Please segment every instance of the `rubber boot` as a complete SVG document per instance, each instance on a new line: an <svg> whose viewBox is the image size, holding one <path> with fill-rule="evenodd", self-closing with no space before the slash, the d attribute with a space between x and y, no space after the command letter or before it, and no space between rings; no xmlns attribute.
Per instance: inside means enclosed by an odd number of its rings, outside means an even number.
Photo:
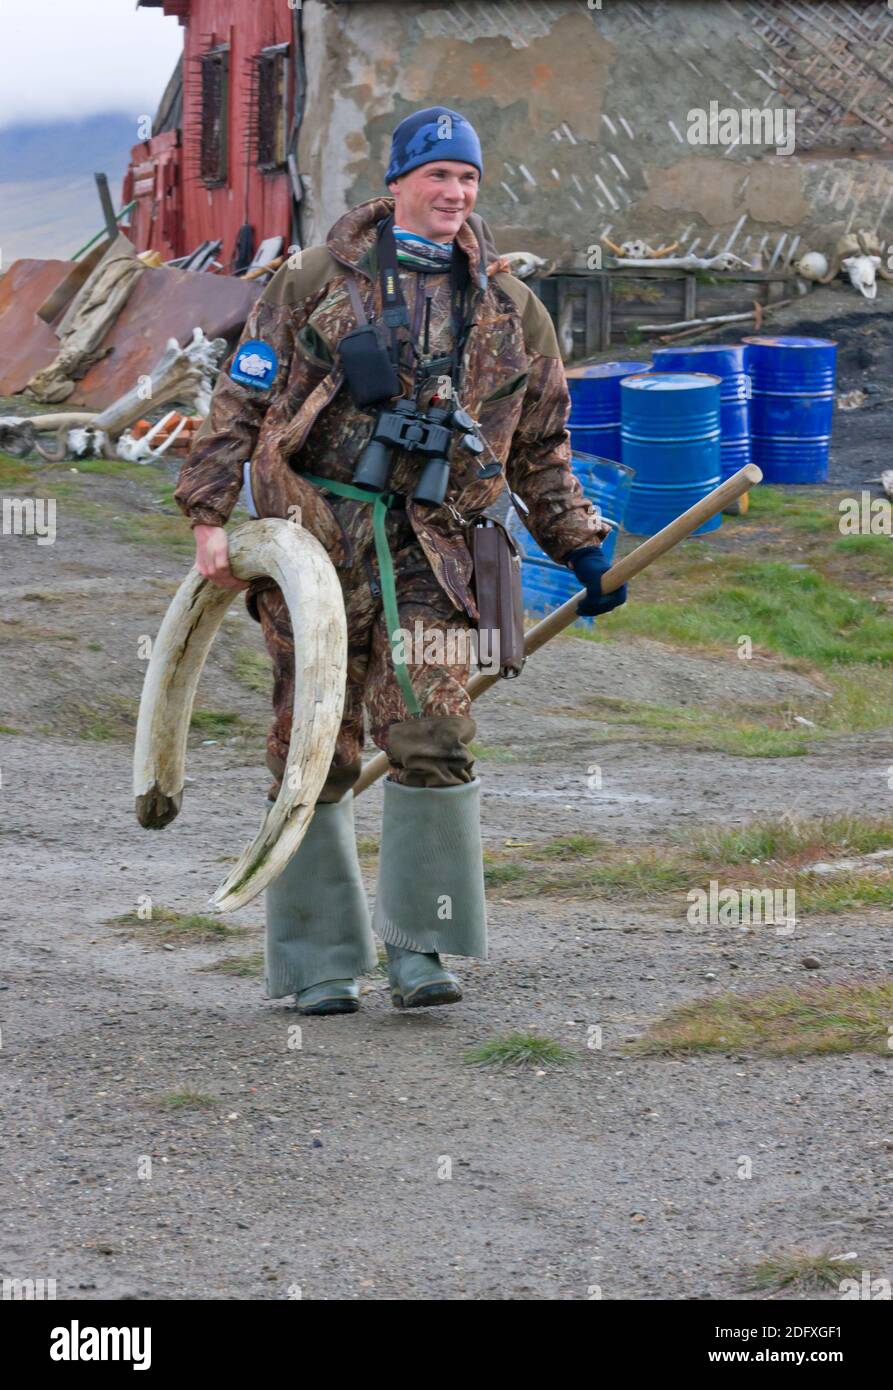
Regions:
<svg viewBox="0 0 893 1390"><path fill-rule="evenodd" d="M408 950L386 943L389 980L392 1004L399 1009L439 1005L457 1002L462 998L461 986L457 977L443 966L437 953L422 953Z"/></svg>
<svg viewBox="0 0 893 1390"><path fill-rule="evenodd" d="M480 818L480 779L449 787L410 787L387 779L384 785L384 809L377 892L373 928L387 947L392 1002L400 1009L455 1002L462 997L458 979L441 965L439 952L487 959L487 939Z"/></svg>
<svg viewBox="0 0 893 1390"><path fill-rule="evenodd" d="M296 993L298 1011L309 1014L354 1013L360 1005L356 977L370 972L377 963L368 908L357 855L353 811L353 793L350 789L339 802L318 803L303 840L281 874L266 891L266 990L271 999Z"/></svg>

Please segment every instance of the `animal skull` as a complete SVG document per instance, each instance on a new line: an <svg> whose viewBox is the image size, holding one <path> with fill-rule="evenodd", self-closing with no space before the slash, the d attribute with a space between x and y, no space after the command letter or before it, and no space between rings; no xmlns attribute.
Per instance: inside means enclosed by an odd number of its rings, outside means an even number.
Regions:
<svg viewBox="0 0 893 1390"><path fill-rule="evenodd" d="M876 274L887 280L893 280L893 270L887 269L881 262L883 246L876 234L862 230L853 233L849 233L838 239L827 274L821 277L820 283L827 284L834 280L840 272L846 258L877 257Z"/></svg>
<svg viewBox="0 0 893 1390"><path fill-rule="evenodd" d="M813 281L821 281L828 271L828 258L820 252L812 251L804 254L796 263L796 270L803 278Z"/></svg>
<svg viewBox="0 0 893 1390"><path fill-rule="evenodd" d="M877 255L862 255L847 257L842 260L842 268L846 270L852 285L860 291L865 298L873 300L877 297L877 285L876 281L877 269L881 264L881 257Z"/></svg>
<svg viewBox="0 0 893 1390"><path fill-rule="evenodd" d="M659 259L668 255L678 247L678 241L655 249L642 239L634 239L625 241L618 246L608 236L603 234L601 239L619 259Z"/></svg>

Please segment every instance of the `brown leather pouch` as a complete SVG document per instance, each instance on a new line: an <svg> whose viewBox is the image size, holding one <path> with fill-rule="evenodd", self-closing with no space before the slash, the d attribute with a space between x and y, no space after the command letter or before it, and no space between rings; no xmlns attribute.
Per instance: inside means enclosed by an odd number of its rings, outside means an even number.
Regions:
<svg viewBox="0 0 893 1390"><path fill-rule="evenodd" d="M471 537L476 602L479 610L479 666L485 671L498 665L500 677L513 678L520 674L524 664L524 634L521 559L517 546L500 519L486 511L472 524Z"/></svg>

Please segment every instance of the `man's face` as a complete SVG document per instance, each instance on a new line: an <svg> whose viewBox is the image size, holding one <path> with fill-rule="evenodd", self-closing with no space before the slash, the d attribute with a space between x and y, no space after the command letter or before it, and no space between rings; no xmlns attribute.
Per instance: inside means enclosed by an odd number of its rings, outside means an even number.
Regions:
<svg viewBox="0 0 893 1390"><path fill-rule="evenodd" d="M467 163L445 160L424 164L412 170L388 186L395 199L395 222L400 226L435 241L446 242L454 238L459 228L472 212L477 198L479 177L476 167Z"/></svg>

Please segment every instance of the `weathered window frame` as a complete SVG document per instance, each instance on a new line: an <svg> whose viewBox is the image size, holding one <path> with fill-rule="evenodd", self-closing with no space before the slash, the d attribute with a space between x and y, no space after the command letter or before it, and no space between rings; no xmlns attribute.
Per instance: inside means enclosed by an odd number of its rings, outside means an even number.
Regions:
<svg viewBox="0 0 893 1390"><path fill-rule="evenodd" d="M230 45L218 45L206 51L200 58L201 70L200 177L203 184L209 188L225 186L228 180L229 162Z"/></svg>
<svg viewBox="0 0 893 1390"><path fill-rule="evenodd" d="M288 100L290 63L289 59L290 45L285 43L266 47L255 58L257 77L257 103L255 136L256 148L255 162L258 169L265 173L279 173L285 168L288 154L289 116Z"/></svg>

